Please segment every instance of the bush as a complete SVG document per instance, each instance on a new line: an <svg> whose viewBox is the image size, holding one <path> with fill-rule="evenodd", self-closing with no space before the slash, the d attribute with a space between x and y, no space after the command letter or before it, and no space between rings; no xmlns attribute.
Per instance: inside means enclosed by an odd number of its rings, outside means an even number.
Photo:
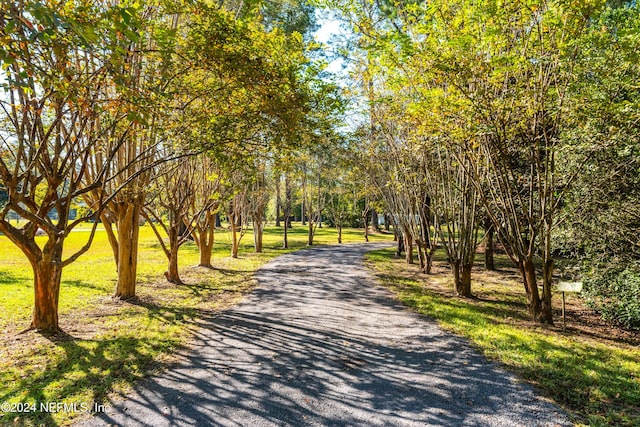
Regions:
<svg viewBox="0 0 640 427"><path fill-rule="evenodd" d="M625 327L640 330L640 266L634 265L620 270L598 271L584 280L584 292L588 304L602 315L604 319L618 323Z"/></svg>

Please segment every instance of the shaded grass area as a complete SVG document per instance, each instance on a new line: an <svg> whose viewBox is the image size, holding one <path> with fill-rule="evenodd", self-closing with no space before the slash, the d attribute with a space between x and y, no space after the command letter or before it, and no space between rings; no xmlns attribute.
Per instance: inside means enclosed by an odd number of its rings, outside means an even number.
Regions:
<svg viewBox="0 0 640 427"><path fill-rule="evenodd" d="M443 328L468 338L488 357L499 362L535 386L545 395L551 398L570 412L578 424L598 426L640 426L640 352L637 346L620 343L598 341L574 331L562 332L562 327L542 327L532 324L528 318L523 290L514 271L484 272L479 269L474 271L472 289L477 299L464 299L455 297L451 288L448 269L440 261L434 275L421 275L413 268L394 256L393 250L379 250L367 254L368 265L373 268L382 284L392 290L402 302L420 313L436 319Z"/></svg>
<svg viewBox="0 0 640 427"><path fill-rule="evenodd" d="M0 412L0 425L44 426L66 425L94 409L94 405L108 402L110 393L124 391L135 381L172 362L172 353L188 344L191 332L197 328L198 317L232 305L255 287L253 276L255 270L276 256L306 246L306 229L297 224L289 233L290 249L282 250L282 228L266 227L264 239L264 254L253 253L251 234L243 237L239 259L230 258L230 238L224 229L217 232L212 261L214 269L197 267L199 251L191 242L184 245L180 252L181 275L186 283L183 287L167 283L162 276L167 262L151 230L147 227L141 228L140 239L138 297L131 301L112 300L111 296L115 288L116 272L113 256L104 231L99 231L90 251L63 271L60 297L60 326L66 333L55 336L44 336L34 332L19 334L29 323L33 300L32 274L29 264L20 252L4 237L0 237L0 327L0 403L21 404L35 405L35 411L23 412ZM316 243L331 244L338 242L335 230L326 227L318 230ZM83 245L89 233L75 232L69 238L66 248L68 254ZM346 229L343 237L346 242L364 242L363 231ZM41 409L40 404L68 405L53 408L53 413ZM373 235L372 240L391 239L391 235Z"/></svg>

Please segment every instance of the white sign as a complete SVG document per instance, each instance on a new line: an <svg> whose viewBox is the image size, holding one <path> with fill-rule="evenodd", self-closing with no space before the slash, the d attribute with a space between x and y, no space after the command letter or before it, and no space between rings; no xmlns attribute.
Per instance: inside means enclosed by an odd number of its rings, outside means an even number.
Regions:
<svg viewBox="0 0 640 427"><path fill-rule="evenodd" d="M557 286L557 291L560 292L581 292L583 286L582 282L559 282Z"/></svg>

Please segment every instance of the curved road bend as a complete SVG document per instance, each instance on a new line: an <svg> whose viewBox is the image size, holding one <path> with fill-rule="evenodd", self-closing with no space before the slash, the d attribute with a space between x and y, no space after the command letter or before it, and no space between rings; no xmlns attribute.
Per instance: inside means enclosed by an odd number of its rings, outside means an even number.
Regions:
<svg viewBox="0 0 640 427"><path fill-rule="evenodd" d="M85 421L80 425L167 426L280 426L284 425L381 426L540 426L572 425L559 408L536 396L532 388L515 382L514 377L483 358L462 339L442 331L434 322L406 310L384 289L374 286L362 263L363 253L385 244L359 244L306 249L279 257L258 271L259 287L236 306L204 320L195 342L174 367L158 376L143 381L128 395L108 406L105 412Z"/></svg>

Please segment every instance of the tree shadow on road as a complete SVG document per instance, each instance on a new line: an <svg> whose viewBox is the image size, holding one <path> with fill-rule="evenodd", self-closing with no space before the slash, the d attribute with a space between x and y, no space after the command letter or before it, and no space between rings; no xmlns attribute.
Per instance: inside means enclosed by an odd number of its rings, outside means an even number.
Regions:
<svg viewBox="0 0 640 427"><path fill-rule="evenodd" d="M516 413L519 425L539 425L551 420L563 426L565 418L556 408L535 398L532 389L515 384L512 377L496 368L461 339L442 332L429 320L407 312L382 289L373 289L365 270L346 267L360 264L362 251L321 248L288 255L260 270L258 289L233 309L205 316L191 346L180 352L180 361L168 372L138 384L134 393L112 402L113 408L97 417L105 424L202 425L484 425L497 417L506 423ZM330 263L314 264L312 259L325 251L333 252ZM84 425L95 425L96 419Z"/></svg>

